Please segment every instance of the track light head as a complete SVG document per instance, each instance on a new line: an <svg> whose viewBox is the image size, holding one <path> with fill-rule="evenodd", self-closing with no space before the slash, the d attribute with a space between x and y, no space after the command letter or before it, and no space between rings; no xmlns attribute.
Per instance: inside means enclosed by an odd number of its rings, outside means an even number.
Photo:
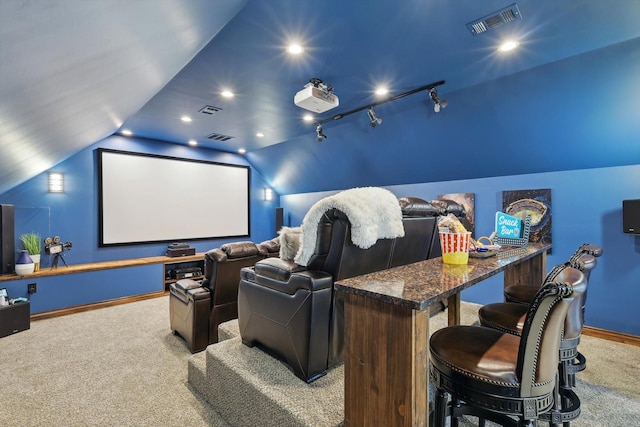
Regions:
<svg viewBox="0 0 640 427"><path fill-rule="evenodd" d="M323 133L323 129L321 124L318 124L316 128L317 140L321 142L325 139L328 137Z"/></svg>
<svg viewBox="0 0 640 427"><path fill-rule="evenodd" d="M430 89L429 94L431 99L434 103L434 110L437 114L440 110L445 108L449 105L447 101L442 99L438 96L436 88L435 87Z"/></svg>
<svg viewBox="0 0 640 427"><path fill-rule="evenodd" d="M374 107L370 107L367 112L368 117L370 121L370 125L371 127L375 127L380 124L381 124L383 120L382 119L377 117L373 108Z"/></svg>

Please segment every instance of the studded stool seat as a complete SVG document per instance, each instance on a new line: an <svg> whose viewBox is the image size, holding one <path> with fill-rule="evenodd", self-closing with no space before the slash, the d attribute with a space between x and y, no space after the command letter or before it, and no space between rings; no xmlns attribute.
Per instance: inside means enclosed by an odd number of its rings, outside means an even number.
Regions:
<svg viewBox="0 0 640 427"><path fill-rule="evenodd" d="M579 368L573 364L579 354L577 350L583 324L584 308L587 286L586 276L576 268L563 265L555 276L555 280L570 284L573 288L572 301L568 309L564 322L564 333L560 343L559 352L559 375L560 381L557 398L558 404L553 413L559 422L567 423L578 417L580 410L580 400L571 389L575 386L575 374ZM525 320L530 306L522 304L509 302L488 304L480 308L478 314L481 325L495 329L502 332L518 336L523 333ZM583 258L592 256L583 254ZM579 360L579 364L585 360Z"/></svg>
<svg viewBox="0 0 640 427"><path fill-rule="evenodd" d="M466 414L476 416L483 420L488 419L503 425L528 425L553 408L559 355L559 348L563 325L570 301L571 286L563 283L548 283L540 290L529 307L524 321L521 337L483 326L450 326L434 332L430 340L430 374L436 388L433 427L444 427L446 417L451 415L451 426L457 426L459 416ZM446 394L451 394L451 402L447 403Z"/></svg>

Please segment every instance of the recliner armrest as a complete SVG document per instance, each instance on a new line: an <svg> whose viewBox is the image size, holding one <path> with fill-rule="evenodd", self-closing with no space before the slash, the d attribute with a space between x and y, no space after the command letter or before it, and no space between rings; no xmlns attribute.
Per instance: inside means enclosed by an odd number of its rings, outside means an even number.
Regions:
<svg viewBox="0 0 640 427"><path fill-rule="evenodd" d="M186 293L186 291L192 289L196 288L201 287L201 283L197 281L190 279L184 279L177 281L175 284L176 288Z"/></svg>
<svg viewBox="0 0 640 427"><path fill-rule="evenodd" d="M254 267L257 275L268 277L281 281L288 281L292 273L306 270L307 267L301 266L290 260L285 260L273 257L261 260L256 263Z"/></svg>
<svg viewBox="0 0 640 427"><path fill-rule="evenodd" d="M208 289L201 286L200 283L190 279L183 279L170 285L170 294L186 304L192 301L206 299L210 299L210 293Z"/></svg>
<svg viewBox="0 0 640 427"><path fill-rule="evenodd" d="M279 258L266 258L256 263L254 267L246 267L241 270L241 280L254 283L277 291L292 295L298 290L302 289L313 291L330 288L333 286L333 280L331 275L325 272L314 270L307 270L306 267L298 265L292 261L283 260Z"/></svg>

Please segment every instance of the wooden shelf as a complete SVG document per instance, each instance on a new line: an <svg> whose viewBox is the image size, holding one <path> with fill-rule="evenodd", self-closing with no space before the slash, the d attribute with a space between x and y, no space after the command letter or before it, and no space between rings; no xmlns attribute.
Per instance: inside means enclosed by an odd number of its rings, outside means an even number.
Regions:
<svg viewBox="0 0 640 427"><path fill-rule="evenodd" d="M60 264L57 268L42 268L37 272L27 275L19 276L15 274L5 275L0 276L0 282L25 279L71 274L95 271L153 264L169 264L198 261L203 260L205 253L197 253L193 255L178 257L172 257L162 256L130 259L109 261L65 266Z"/></svg>

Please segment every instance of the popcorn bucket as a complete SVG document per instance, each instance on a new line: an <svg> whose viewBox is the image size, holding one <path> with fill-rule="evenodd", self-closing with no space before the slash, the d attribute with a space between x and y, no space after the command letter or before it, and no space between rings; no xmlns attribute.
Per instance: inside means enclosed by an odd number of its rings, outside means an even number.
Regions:
<svg viewBox="0 0 640 427"><path fill-rule="evenodd" d="M439 232L443 262L447 264L467 264L469 256L469 243L472 232L458 233Z"/></svg>

